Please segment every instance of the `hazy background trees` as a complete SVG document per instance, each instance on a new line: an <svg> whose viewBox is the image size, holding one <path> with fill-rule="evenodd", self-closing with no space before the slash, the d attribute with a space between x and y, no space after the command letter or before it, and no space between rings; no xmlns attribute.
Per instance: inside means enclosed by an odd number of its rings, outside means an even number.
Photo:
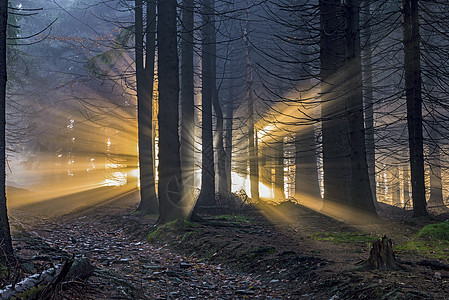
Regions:
<svg viewBox="0 0 449 300"><path fill-rule="evenodd" d="M9 131L11 137L15 131L21 143L10 142L12 175L8 178L12 186L31 188L20 183L22 174L30 174L37 185L54 185L58 180L81 184L89 176L97 182L91 188L113 184L136 189L139 164L141 198L144 212L154 212L158 202L163 205L161 220L187 216L198 198L198 206L214 207L226 205L240 189L254 201L263 200L281 201L290 200L347 214L347 209L354 208L374 215L376 201L414 209L415 216L426 215L426 202L430 196L432 206L443 207L447 194L447 113L446 98L447 68L442 63L447 57L447 25L431 21L445 16L447 4L438 2L434 5L416 1L390 2L281 0L272 2L251 0L238 2L218 1L189 1L161 3L156 16L155 1L116 1L89 4L75 0L68 5L34 2L45 9L39 21L18 20L23 37L57 18L50 34L36 37L44 40L21 51L16 74L10 89ZM49 174L38 180L35 172L45 166ZM27 110L15 104L27 98ZM91 17L87 19L79 12L87 9ZM156 52L156 24L159 31Z"/></svg>

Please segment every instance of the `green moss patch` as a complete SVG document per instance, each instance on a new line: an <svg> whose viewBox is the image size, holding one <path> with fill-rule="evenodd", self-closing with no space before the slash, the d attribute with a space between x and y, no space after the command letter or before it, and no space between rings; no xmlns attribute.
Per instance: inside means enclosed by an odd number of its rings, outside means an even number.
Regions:
<svg viewBox="0 0 449 300"><path fill-rule="evenodd" d="M442 259L449 260L449 241L428 241L416 240L412 240L403 244L397 245L394 250L398 253L416 255L423 255L429 258L436 259Z"/></svg>
<svg viewBox="0 0 449 300"><path fill-rule="evenodd" d="M418 232L416 236L417 238L426 239L434 239L444 241L449 241L449 220L445 220L447 221L441 223L431 224L425 226Z"/></svg>
<svg viewBox="0 0 449 300"><path fill-rule="evenodd" d="M12 297L11 299L15 300L24 299L37 299L39 293L40 293L48 286L44 285L40 285L33 287L22 292Z"/></svg>
<svg viewBox="0 0 449 300"><path fill-rule="evenodd" d="M175 235L179 237L179 239L184 239L193 234L194 230L192 229L198 227L198 225L189 221L185 220L183 221L175 220L162 225L158 226L148 234L147 239L148 242L157 242L165 240L168 235Z"/></svg>
<svg viewBox="0 0 449 300"><path fill-rule="evenodd" d="M426 225L408 241L395 247L398 253L401 253L415 255L423 255L429 258L436 259L442 259L449 260L449 220L444 222Z"/></svg>
<svg viewBox="0 0 449 300"><path fill-rule="evenodd" d="M245 216L239 215L220 215L213 218L217 219L215 220L219 220L226 221L236 223L246 223L250 222L250 218Z"/></svg>
<svg viewBox="0 0 449 300"><path fill-rule="evenodd" d="M365 243L370 242L377 240L377 238L361 232L320 232L311 236L312 239L320 241L331 241L337 244L348 243L357 243L361 242Z"/></svg>

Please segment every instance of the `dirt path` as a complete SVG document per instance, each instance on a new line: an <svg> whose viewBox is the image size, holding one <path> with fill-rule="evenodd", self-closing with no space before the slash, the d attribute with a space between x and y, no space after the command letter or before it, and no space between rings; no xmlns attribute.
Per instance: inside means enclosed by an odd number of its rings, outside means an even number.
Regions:
<svg viewBox="0 0 449 300"><path fill-rule="evenodd" d="M188 225L181 229L166 227L149 244L145 239L155 218L132 215L137 203L137 193L125 193L121 196L97 202L87 199L85 205L68 204L63 201L49 201L46 205L57 206L53 211L49 206L38 206L41 219L37 217L33 208L26 207L22 210L12 210L13 223L19 222L25 230L42 239L53 249L61 249L69 253L87 256L98 269L78 294L90 299L327 299L448 299L449 270L436 270L419 264L425 257L399 255L401 259L407 260L406 270L393 272L362 272L354 271L357 261L367 258L369 250L369 240L386 234L396 239L407 240L422 224L412 224L402 221L384 220L383 224L371 226L351 226L297 205L285 204L268 213L255 212L236 216L222 216L214 217L219 226ZM29 253L29 245L16 250L19 256L39 256L42 246L36 247L35 253ZM16 238L16 247L20 241Z"/></svg>
<svg viewBox="0 0 449 300"><path fill-rule="evenodd" d="M34 227L34 233L41 237L49 245L80 256L87 256L98 269L95 276L91 278L85 293L87 299L234 299L247 297L269 299L279 299L283 293L274 287L263 285L257 276L246 275L233 271L223 266L209 264L190 257L180 255L163 246L154 246L142 240L143 233L148 231L148 225L155 221L148 218L136 217L131 215L136 204L135 193L125 197L89 209L85 209L51 220L45 219L38 223L21 223L28 228ZM121 228L125 222L127 227Z"/></svg>

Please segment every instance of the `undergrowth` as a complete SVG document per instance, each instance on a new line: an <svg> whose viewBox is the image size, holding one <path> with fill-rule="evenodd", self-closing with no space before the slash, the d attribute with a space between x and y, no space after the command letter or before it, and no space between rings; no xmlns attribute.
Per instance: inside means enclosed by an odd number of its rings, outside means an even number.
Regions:
<svg viewBox="0 0 449 300"><path fill-rule="evenodd" d="M444 222L426 225L412 237L412 239L403 244L396 246L396 250L400 252L412 254L420 254L425 256L429 258L438 259L442 259L449 260L449 219Z"/></svg>
<svg viewBox="0 0 449 300"><path fill-rule="evenodd" d="M416 235L417 238L426 239L434 239L444 241L449 241L449 220L445 220L447 221L441 223L431 224L424 226Z"/></svg>
<svg viewBox="0 0 449 300"><path fill-rule="evenodd" d="M180 236L178 237L182 240L186 239L189 236L193 234L193 229L199 226L192 222L185 220L182 221L176 220L158 226L148 234L147 239L148 242L157 242L165 239L168 234L175 233Z"/></svg>
<svg viewBox="0 0 449 300"><path fill-rule="evenodd" d="M311 236L312 239L320 241L331 241L336 244L349 243L355 243L364 242L362 243L372 242L377 240L377 238L361 232L320 232Z"/></svg>
<svg viewBox="0 0 449 300"><path fill-rule="evenodd" d="M221 215L214 217L217 220L224 220L235 223L246 223L250 222L250 218L246 216L240 215Z"/></svg>

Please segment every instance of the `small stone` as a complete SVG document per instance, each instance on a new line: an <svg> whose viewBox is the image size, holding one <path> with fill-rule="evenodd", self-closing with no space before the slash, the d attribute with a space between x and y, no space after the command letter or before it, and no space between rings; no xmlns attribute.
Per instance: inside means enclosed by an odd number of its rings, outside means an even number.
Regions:
<svg viewBox="0 0 449 300"><path fill-rule="evenodd" d="M180 265L180 267L184 269L188 269L188 268L192 267L192 265L187 263L181 262Z"/></svg>
<svg viewBox="0 0 449 300"><path fill-rule="evenodd" d="M117 261L113 261L112 264L128 264L129 260L125 259L121 259Z"/></svg>
<svg viewBox="0 0 449 300"><path fill-rule="evenodd" d="M172 277L177 277L180 275L176 272L172 271L168 271L166 272L167 276Z"/></svg>
<svg viewBox="0 0 449 300"><path fill-rule="evenodd" d="M253 295L254 293L254 291L246 290L237 290L234 292L238 295Z"/></svg>
<svg viewBox="0 0 449 300"><path fill-rule="evenodd" d="M274 279L269 282L270 284L277 283L280 281L278 279Z"/></svg>
<svg viewBox="0 0 449 300"><path fill-rule="evenodd" d="M151 265L147 266L144 266L145 269L159 270L164 268L163 267L159 265Z"/></svg>
<svg viewBox="0 0 449 300"><path fill-rule="evenodd" d="M441 273L439 272L435 272L434 277L437 279L441 279Z"/></svg>

